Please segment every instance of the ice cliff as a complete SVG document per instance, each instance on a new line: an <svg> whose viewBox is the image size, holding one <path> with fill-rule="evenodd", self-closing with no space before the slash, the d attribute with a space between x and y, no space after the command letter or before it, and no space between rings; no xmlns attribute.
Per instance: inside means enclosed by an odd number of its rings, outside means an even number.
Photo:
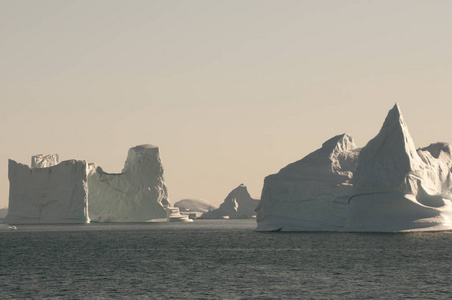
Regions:
<svg viewBox="0 0 452 300"><path fill-rule="evenodd" d="M167 218L167 213L164 207L169 205L167 189L163 177L164 172L159 153L159 148L151 145L141 145L129 149L127 158L122 172L118 174L105 173L102 168L94 164L90 164L89 187L89 211L91 220L99 222L141 222L158 218Z"/></svg>
<svg viewBox="0 0 452 300"><path fill-rule="evenodd" d="M230 192L218 209L213 210L206 212L202 214L201 218L208 219L212 219L223 218L227 217L231 219L238 219L251 218L256 215L255 209L259 201L251 197L245 185L242 184Z"/></svg>
<svg viewBox="0 0 452 300"><path fill-rule="evenodd" d="M278 230L291 231L373 231L450 230L452 214L451 146L445 143L438 143L416 150L399 108L396 104L389 112L379 134L362 149L356 148L351 137L346 134L337 136L324 143L321 148L299 161L289 165L276 174L268 176L265 180L261 200L257 209L257 230L266 231Z"/></svg>
<svg viewBox="0 0 452 300"><path fill-rule="evenodd" d="M10 192L8 213L3 223L14 224L61 223L85 223L89 222L87 207L88 195L88 171L86 161L72 160L64 161L56 165L42 168L32 168L9 159L8 170L8 175L10 183ZM55 157L53 156L42 160L36 160L34 166L53 165Z"/></svg>

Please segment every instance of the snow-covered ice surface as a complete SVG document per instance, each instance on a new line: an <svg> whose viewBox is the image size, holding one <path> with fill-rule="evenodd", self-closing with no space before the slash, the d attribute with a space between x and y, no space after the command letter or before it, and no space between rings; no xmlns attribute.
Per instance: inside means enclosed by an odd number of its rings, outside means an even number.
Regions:
<svg viewBox="0 0 452 300"><path fill-rule="evenodd" d="M73 160L64 161L54 166L42 168L31 168L28 166L9 159L8 172L10 184L9 208L4 223L11 224L66 223L85 223L89 222L87 207L88 193L88 169L85 161Z"/></svg>
<svg viewBox="0 0 452 300"><path fill-rule="evenodd" d="M214 219L228 217L232 219L242 219L251 218L256 215L255 209L259 201L259 200L251 198L251 197L245 185L242 184L230 192L218 209L212 210L205 213L200 218L209 219Z"/></svg>
<svg viewBox="0 0 452 300"><path fill-rule="evenodd" d="M42 168L54 166L58 164L59 164L59 155L57 154L53 154L47 155L40 154L32 156L31 161L31 168Z"/></svg>
<svg viewBox="0 0 452 300"><path fill-rule="evenodd" d="M336 136L324 143L321 148L299 161L289 165L276 174L268 176L265 180L261 200L257 209L257 230L264 231L282 230L287 231L365 231L384 232L452 229L452 184L451 173L452 161L450 144L438 143L416 150L399 108L396 104L389 112L379 134L362 149L356 148L351 137L347 134Z"/></svg>
<svg viewBox="0 0 452 300"><path fill-rule="evenodd" d="M89 187L89 208L90 220L98 222L143 222L151 219L164 218L168 216L164 207L169 205L167 189L164 180L163 174L164 172L159 153L159 148L151 145L141 145L129 149L128 156L124 168L120 174L112 174L104 172L101 167L94 164L90 164Z"/></svg>

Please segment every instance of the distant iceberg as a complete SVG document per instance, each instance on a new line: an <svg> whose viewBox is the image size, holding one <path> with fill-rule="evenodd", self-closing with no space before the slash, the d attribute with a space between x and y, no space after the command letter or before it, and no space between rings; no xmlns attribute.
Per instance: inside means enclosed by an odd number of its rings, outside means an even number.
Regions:
<svg viewBox="0 0 452 300"><path fill-rule="evenodd" d="M237 219L241 219L254 218L256 213L255 210L259 200L251 198L246 186L242 184L238 186L238 187L231 191L220 206L219 208L206 212L199 218L208 219L217 219L224 218Z"/></svg>
<svg viewBox="0 0 452 300"><path fill-rule="evenodd" d="M282 230L287 231L361 231L386 232L428 230L452 230L452 187L451 170L452 166L451 147L448 143L438 143L416 150L397 103L389 112L379 134L362 149L356 148L352 139L348 134L339 135L325 142L322 147L299 161L289 165L276 174L268 176L265 180L261 200L257 208L257 230L262 231Z"/></svg>
<svg viewBox="0 0 452 300"><path fill-rule="evenodd" d="M203 200L197 199L182 199L174 204L174 208L175 207L179 208L180 212L187 215L192 219L195 219L200 217L205 213L212 210L216 209L216 207Z"/></svg>

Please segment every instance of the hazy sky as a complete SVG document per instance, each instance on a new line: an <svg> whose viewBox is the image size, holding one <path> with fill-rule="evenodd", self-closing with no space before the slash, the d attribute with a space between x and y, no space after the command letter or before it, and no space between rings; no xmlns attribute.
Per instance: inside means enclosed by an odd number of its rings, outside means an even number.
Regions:
<svg viewBox="0 0 452 300"><path fill-rule="evenodd" d="M0 0L0 208L8 204L7 158L29 164L31 155L58 153L61 159L82 159L100 164L106 172L121 172L129 147L146 143L159 145L172 204L183 198L199 198L218 204L240 183L246 184L252 196L259 199L264 177L315 150L328 138L344 132L350 133L360 147L378 133L388 110L398 101L417 147L439 141L452 142L451 117L452 113L452 1L266 1L262 0L250 1L111 1L40 1Z"/></svg>

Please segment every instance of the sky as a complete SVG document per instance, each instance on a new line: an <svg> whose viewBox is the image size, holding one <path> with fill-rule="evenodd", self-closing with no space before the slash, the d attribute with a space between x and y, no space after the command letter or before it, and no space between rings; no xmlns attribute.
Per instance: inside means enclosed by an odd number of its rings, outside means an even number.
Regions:
<svg viewBox="0 0 452 300"><path fill-rule="evenodd" d="M121 172L129 148L143 143L159 146L171 203L186 198L203 199L218 206L231 190L244 182L253 198L260 198L264 178L317 149L329 138L346 132L352 135L357 146L363 146L377 134L389 109L397 102L400 106L416 146L423 147L437 141L452 142L451 118L452 106L452 41L450 37L452 1L346 1L229 0L225 1L144 1L88 0L68 1L0 0L0 208L8 205L8 158L29 165L31 155L58 153L61 160L78 159L98 163L106 172Z"/></svg>

